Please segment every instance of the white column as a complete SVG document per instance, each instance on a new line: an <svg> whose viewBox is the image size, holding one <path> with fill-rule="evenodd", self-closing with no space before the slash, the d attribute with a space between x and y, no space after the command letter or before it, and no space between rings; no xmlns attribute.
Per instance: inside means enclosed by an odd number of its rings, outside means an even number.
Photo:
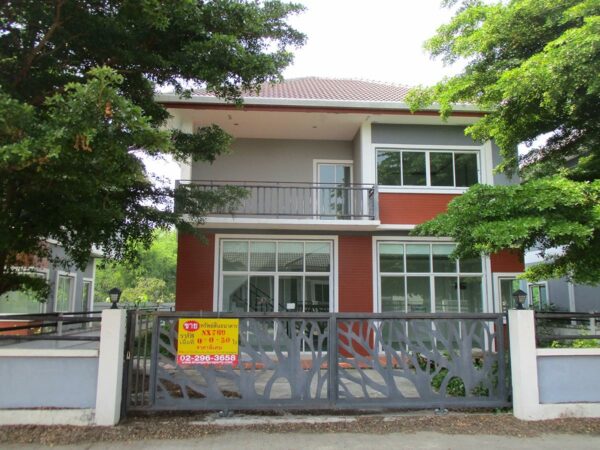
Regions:
<svg viewBox="0 0 600 450"><path fill-rule="evenodd" d="M116 425L120 419L120 414L122 393L124 348L126 324L126 311L122 309L102 311L99 359L95 418L96 425L105 426Z"/></svg>
<svg viewBox="0 0 600 450"><path fill-rule="evenodd" d="M569 308L569 312L575 312L576 310L575 295L574 284L570 281L568 282L567 283L568 288Z"/></svg>
<svg viewBox="0 0 600 450"><path fill-rule="evenodd" d="M371 140L371 127L372 125L370 121L366 121L361 124L360 133L360 137L361 169L362 175L361 182L367 184L375 184L376 180L376 158Z"/></svg>
<svg viewBox="0 0 600 450"><path fill-rule="evenodd" d="M493 168L494 170L493 155L493 150L492 141L486 140L483 145L481 155L481 183L483 184L494 185Z"/></svg>
<svg viewBox="0 0 600 450"><path fill-rule="evenodd" d="M511 366L513 401L513 411L516 418L523 420L536 420L539 416L539 397L536 342L535 341L535 323L533 310L508 310L508 322L510 341Z"/></svg>
<svg viewBox="0 0 600 450"><path fill-rule="evenodd" d="M193 179L192 168L193 163L191 156L185 161L178 161L180 168L180 179L189 181ZM194 132L194 124L191 120L187 120L181 119L179 126L180 130L186 133L193 134Z"/></svg>

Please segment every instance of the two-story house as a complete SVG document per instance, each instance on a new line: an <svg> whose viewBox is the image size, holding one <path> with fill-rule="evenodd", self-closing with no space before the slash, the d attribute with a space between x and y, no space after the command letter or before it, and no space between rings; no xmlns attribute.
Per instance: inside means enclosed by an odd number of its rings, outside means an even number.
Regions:
<svg viewBox="0 0 600 450"><path fill-rule="evenodd" d="M402 86L357 80L302 78L264 86L260 94L247 96L241 109L201 91L187 100L165 93L159 98L173 116L172 126L188 131L215 123L235 137L232 152L211 163L182 164L182 183L194 183L205 189L217 189L223 185L244 186L249 195L232 214L214 211L201 226L207 238L204 243L189 235L179 235L176 310L236 311L427 312L499 312L512 293L514 276L523 270L522 256L507 251L487 257L456 261L447 258L454 246L450 239L409 237L410 229L445 210L449 201L475 183L504 184L512 182L492 169L500 162L499 149L491 142L475 142L464 134L464 128L484 115L470 105L457 105L451 117L444 123L434 107L411 114L404 100L408 88Z"/></svg>

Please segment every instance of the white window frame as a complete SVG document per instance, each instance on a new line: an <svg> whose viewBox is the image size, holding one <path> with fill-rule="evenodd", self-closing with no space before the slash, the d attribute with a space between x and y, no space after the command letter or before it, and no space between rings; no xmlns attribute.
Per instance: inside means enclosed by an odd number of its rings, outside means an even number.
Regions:
<svg viewBox="0 0 600 450"><path fill-rule="evenodd" d="M475 146L440 145L390 144L373 144L375 164L375 171L374 178L380 193L437 193L458 194L466 192L469 187L457 187L431 186L430 161L429 156L430 152L463 153L474 153L477 157L477 171L478 183L493 184L493 177L487 175L488 158L484 157L486 151L486 145ZM421 152L425 152L426 176L426 186L379 185L378 174L378 151L384 151L387 150L400 152L404 151ZM402 178L402 165L399 172ZM453 178L455 177L455 173L453 173Z"/></svg>
<svg viewBox="0 0 600 450"><path fill-rule="evenodd" d="M82 283L82 291L81 289L82 294L81 299L82 307L82 311L85 312L89 312L93 311L94 305L94 278L84 277L83 276ZM84 287L86 282L90 282L89 302L88 309L87 311L83 310L83 299Z"/></svg>
<svg viewBox="0 0 600 450"><path fill-rule="evenodd" d="M323 159L313 159L313 183L317 184L321 183L319 176L319 164L339 165L350 166L350 183L353 184L354 182L354 160L345 160ZM315 189L314 193L313 204L313 211L316 220L318 218L319 210L319 191ZM350 204L350 212L351 216L354 213L353 208L353 202L351 197ZM328 220L332 220L329 217Z"/></svg>
<svg viewBox="0 0 600 450"><path fill-rule="evenodd" d="M413 244L455 244L455 242L447 238L425 238L405 236L379 236L373 237L372 244L373 274L373 311L377 313L381 312L381 274L379 264L379 243L383 242ZM489 256L482 256L482 272L478 273L464 272L448 273L447 275L456 277L473 275L482 277L482 312L484 313L493 311L493 303L490 299L491 290L490 289L491 281ZM435 313L435 272L421 273L413 273L403 272L398 274L399 277L418 276L425 276L429 277L430 283L431 307L431 313Z"/></svg>
<svg viewBox="0 0 600 450"><path fill-rule="evenodd" d="M527 282L527 302L525 307L528 308L533 309L533 299L532 292L531 288L535 286L544 286L546 291L546 300L548 307L550 304L550 293L548 285L548 281L544 281L534 282ZM544 305L539 305L542 306Z"/></svg>
<svg viewBox="0 0 600 450"><path fill-rule="evenodd" d="M56 271L55 279L53 308L54 312L69 312L74 311L74 306L76 289L77 281L77 274L74 272L60 271ZM58 283L61 276L66 277L72 278L73 281L71 285L69 296L69 306L67 311L60 311L57 309Z"/></svg>
<svg viewBox="0 0 600 450"><path fill-rule="evenodd" d="M518 276L522 274L519 272L493 272L493 283L494 305L494 312L503 312L502 307L500 293L500 281L503 279L517 279L517 275Z"/></svg>
<svg viewBox="0 0 600 450"><path fill-rule="evenodd" d="M221 267L222 242L232 240L277 242L320 241L329 241L331 244L331 254L329 275L330 279L329 312L338 312L338 269L339 265L338 260L338 240L337 236L325 235L260 235L238 234L215 234L214 266L213 289L213 311L218 312L222 310L223 275L233 275L237 272L222 272ZM302 276L323 276L323 272L270 272L262 271L258 272L250 270L236 273L251 276L274 276L274 311L276 304L278 307L278 297L279 293L278 276L294 276L294 274ZM306 296L305 287L303 287L303 295Z"/></svg>

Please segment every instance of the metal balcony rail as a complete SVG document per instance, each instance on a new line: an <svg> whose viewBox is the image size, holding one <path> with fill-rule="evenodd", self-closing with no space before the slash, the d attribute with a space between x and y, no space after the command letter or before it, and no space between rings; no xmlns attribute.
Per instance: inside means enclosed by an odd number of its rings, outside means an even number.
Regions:
<svg viewBox="0 0 600 450"><path fill-rule="evenodd" d="M325 183L295 182L227 181L182 180L178 182L178 186L185 186L206 191L215 191L226 186L233 186L245 189L247 193L247 197L240 200L238 205L232 211L212 211L210 215L227 215L272 218L333 220L378 220L378 203L377 186L369 184L347 184Z"/></svg>

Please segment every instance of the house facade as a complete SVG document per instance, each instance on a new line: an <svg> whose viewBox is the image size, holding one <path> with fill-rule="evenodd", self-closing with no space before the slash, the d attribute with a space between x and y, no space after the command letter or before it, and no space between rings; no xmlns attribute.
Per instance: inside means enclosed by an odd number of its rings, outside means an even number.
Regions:
<svg viewBox="0 0 600 450"><path fill-rule="evenodd" d="M457 106L451 117L444 123L435 108L411 113L404 101L406 87L358 80L303 78L263 87L260 94L246 97L240 109L201 91L187 100L169 95L159 96L173 117L171 126L190 131L216 123L235 138L231 153L218 157L214 163L196 162L182 165L181 183L193 183L198 189L217 190L228 184L243 187L248 195L231 211L213 211L201 226L205 236L204 242L186 234L179 235L176 306L179 311L370 312L496 312L510 301L515 276L524 269L521 255L507 251L487 257L457 261L447 258L454 248L450 239L409 236L412 228L446 210L448 202L475 183L504 184L512 181L492 171L500 161L499 149L491 142L475 142L464 134L464 128L483 116L471 106Z"/></svg>
<svg viewBox="0 0 600 450"><path fill-rule="evenodd" d="M528 295L528 306L533 309L540 310L551 310L584 313L597 312L600 308L600 286L588 285L574 283L566 278L543 280L535 282L528 282L522 281L522 288ZM537 250L530 250L525 255L525 263L526 267L538 264L544 260Z"/></svg>
<svg viewBox="0 0 600 450"><path fill-rule="evenodd" d="M45 279L50 284L50 293L45 302L41 303L33 298L26 292L10 292L0 295L0 314L30 314L60 312L80 312L93 310L95 273L95 261L102 254L95 248L85 268L81 270L73 265L54 265L47 259L30 258L30 262L24 262L23 269L28 275ZM58 242L49 239L45 242L49 248L52 258L65 259L64 249Z"/></svg>

